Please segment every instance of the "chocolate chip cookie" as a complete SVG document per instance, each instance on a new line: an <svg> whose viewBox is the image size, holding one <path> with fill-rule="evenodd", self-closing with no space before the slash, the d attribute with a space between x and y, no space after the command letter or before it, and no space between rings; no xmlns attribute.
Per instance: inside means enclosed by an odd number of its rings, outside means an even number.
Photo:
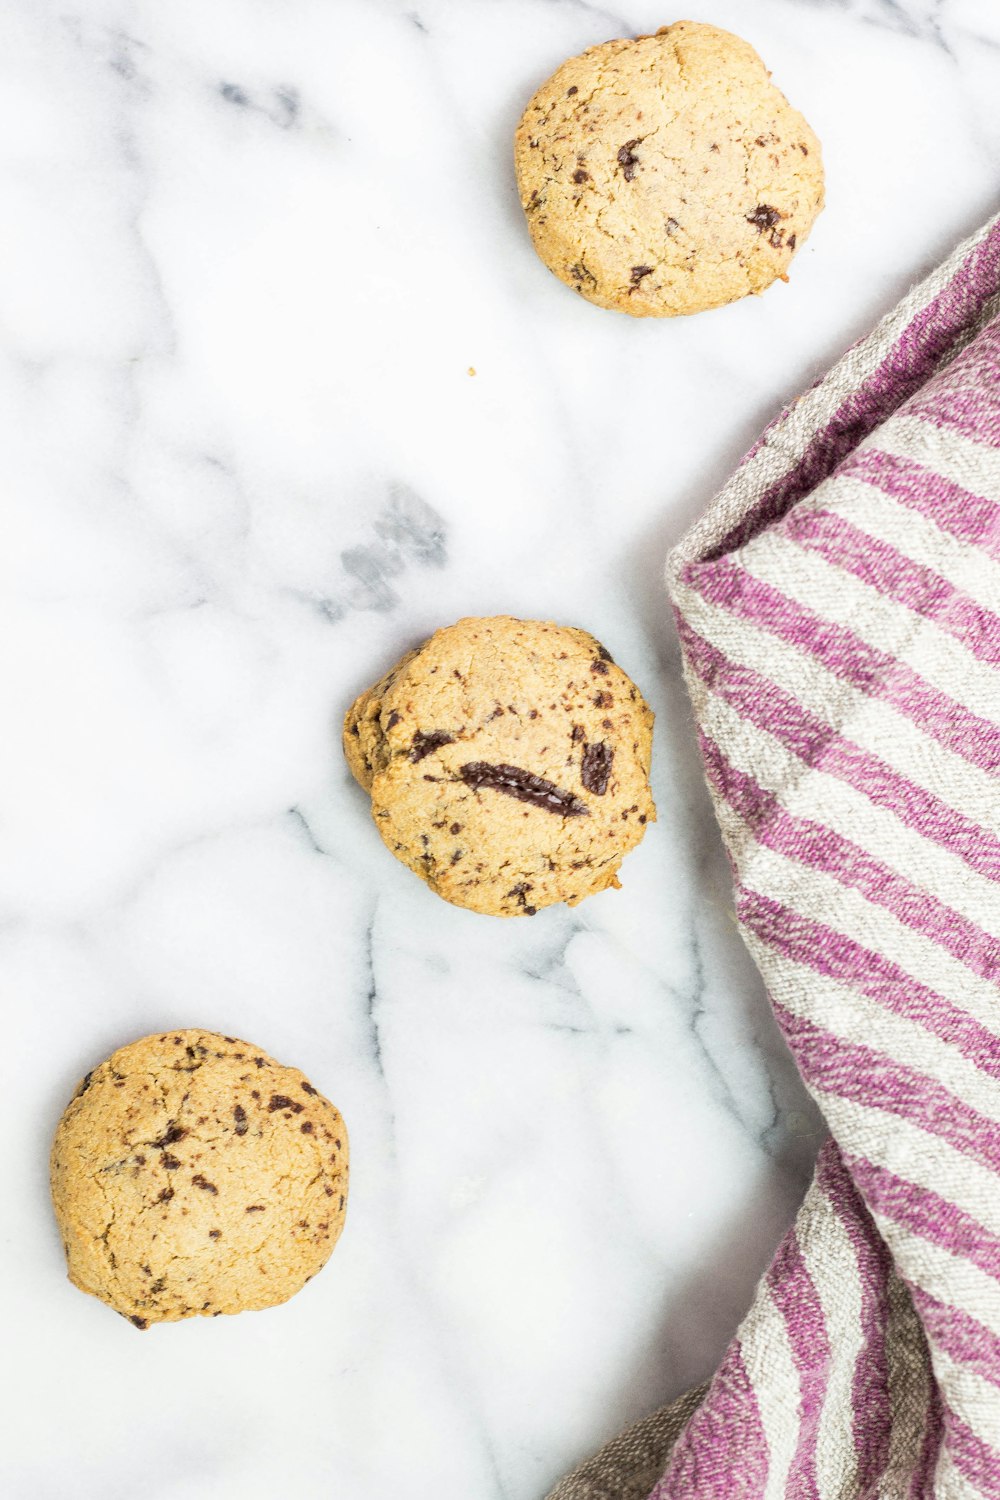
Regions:
<svg viewBox="0 0 1000 1500"><path fill-rule="evenodd" d="M250 1044L208 1032L183 1030L146 1037L120 1049L83 1079L58 1126L50 1158L52 1195L72 1283L104 1301L142 1330L152 1323L265 1308L288 1300L325 1264L342 1230L347 1190L348 1144L342 1116L297 1069L282 1066Z"/></svg>
<svg viewBox="0 0 1000 1500"><path fill-rule="evenodd" d="M485 914L523 917L556 902L574 903L618 883L617 871L625 854L639 842L655 811L648 784L653 716L638 689L594 637L580 629L504 616L466 619L439 631L357 699L345 717L344 750L353 774L370 795L375 823L387 847L446 900Z"/></svg>
<svg viewBox="0 0 1000 1500"><path fill-rule="evenodd" d="M603 43L564 63L532 97L515 134L515 164L521 199L536 250L548 268L589 301L636 316L673 316L711 308L762 290L786 273L823 204L824 184L820 145L809 125L776 88L755 49L735 35L708 25L683 20L652 35Z"/></svg>

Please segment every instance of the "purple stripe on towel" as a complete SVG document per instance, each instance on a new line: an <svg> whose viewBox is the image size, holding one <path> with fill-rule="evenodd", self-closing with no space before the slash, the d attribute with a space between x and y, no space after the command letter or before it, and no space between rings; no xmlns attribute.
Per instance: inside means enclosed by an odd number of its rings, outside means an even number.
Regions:
<svg viewBox="0 0 1000 1500"><path fill-rule="evenodd" d="M706 599L815 658L828 671L862 693L885 702L953 752L990 773L1000 768L1000 735L995 724L971 712L892 655L865 642L850 629L827 620L724 558L710 566L691 569L685 579Z"/></svg>
<svg viewBox="0 0 1000 1500"><path fill-rule="evenodd" d="M891 1259L845 1166L835 1141L828 1141L821 1150L815 1175L832 1205L853 1248L857 1261L861 1303L862 1346L856 1358L852 1386L853 1435L857 1467L857 1489L860 1496L874 1496L889 1458L892 1416L889 1388L889 1370L886 1343L889 1321L888 1282Z"/></svg>
<svg viewBox="0 0 1000 1500"><path fill-rule="evenodd" d="M700 741L710 786L741 818L759 844L827 874L864 895L867 900L890 911L898 920L936 943L980 977L995 981L1000 979L1000 941L872 855L823 824L791 815L783 810L776 795L764 790L750 775L735 768L714 741L702 733ZM906 975L881 958L886 979L902 987L900 1012L926 1025L940 1012L940 1025L931 1027L950 1040L970 1018L946 998L935 995ZM853 961L861 956L869 968L874 957L868 950L849 952L843 977L846 983L854 979Z"/></svg>
<svg viewBox="0 0 1000 1500"><path fill-rule="evenodd" d="M1000 506L993 500L965 489L916 460L882 452L875 447L866 447L853 454L842 470L843 474L876 488L908 508L918 512L958 540L979 547L992 556L1000 556Z"/></svg>
<svg viewBox="0 0 1000 1500"><path fill-rule="evenodd" d="M732 705L748 722L772 734L808 766L842 780L930 840L953 852L989 880L1000 881L1000 840L931 793L913 783L873 753L860 748L802 706L793 697L754 669L734 663L681 620L678 627L688 664L716 694Z"/></svg>

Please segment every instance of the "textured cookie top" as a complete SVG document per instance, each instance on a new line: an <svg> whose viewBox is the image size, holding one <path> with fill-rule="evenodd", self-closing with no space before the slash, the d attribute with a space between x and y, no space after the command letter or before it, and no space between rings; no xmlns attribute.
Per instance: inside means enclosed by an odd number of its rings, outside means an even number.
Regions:
<svg viewBox="0 0 1000 1500"><path fill-rule="evenodd" d="M345 720L344 749L354 775L371 794L374 819L387 846L446 900L490 915L527 915L554 902L574 903L613 884L623 855L639 841L655 812L648 785L653 715L633 683L592 636L582 630L505 617L463 620L438 632L354 703Z"/></svg>
<svg viewBox="0 0 1000 1500"><path fill-rule="evenodd" d="M284 1067L248 1043L207 1032L179 1031L146 1037L120 1049L85 1077L59 1123L50 1157L53 1201L66 1252L70 1279L143 1328L153 1322L263 1308L288 1300L327 1261L343 1225L347 1187L348 1140L340 1113L296 1069Z"/></svg>
<svg viewBox="0 0 1000 1500"><path fill-rule="evenodd" d="M704 310L762 290L786 271L824 202L820 144L805 120L773 85L762 61L748 42L712 26L682 20L654 35L597 45L562 65L531 99L515 134L515 162L521 200L537 252L554 273L593 303L639 316L667 316Z"/></svg>

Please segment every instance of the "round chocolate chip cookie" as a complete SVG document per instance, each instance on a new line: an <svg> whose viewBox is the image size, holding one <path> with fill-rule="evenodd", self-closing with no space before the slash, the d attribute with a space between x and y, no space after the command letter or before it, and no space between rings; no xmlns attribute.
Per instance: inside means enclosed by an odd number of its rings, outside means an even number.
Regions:
<svg viewBox="0 0 1000 1500"><path fill-rule="evenodd" d="M640 841L655 812L648 784L653 716L638 690L598 641L583 630L505 617L464 619L438 632L356 700L345 718L344 750L352 772L371 797L373 817L386 846L448 902L490 915L520 916L561 901L571 905L618 882L617 871L625 854Z"/></svg>
<svg viewBox="0 0 1000 1500"><path fill-rule="evenodd" d="M347 1134L339 1113L297 1069L284 1067L248 1043L207 1032L185 1030L147 1037L122 1048L84 1078L59 1123L51 1154L51 1191L72 1281L144 1329L151 1323L270 1307L291 1298L326 1262L343 1227L348 1175Z"/></svg>
<svg viewBox="0 0 1000 1500"><path fill-rule="evenodd" d="M637 316L672 316L712 308L762 290L786 273L823 204L823 172L819 142L807 123L772 83L763 62L747 42L716 27L683 20L650 36L605 42L564 63L531 99L515 134L515 160L520 196L537 253L559 278L593 303Z"/></svg>

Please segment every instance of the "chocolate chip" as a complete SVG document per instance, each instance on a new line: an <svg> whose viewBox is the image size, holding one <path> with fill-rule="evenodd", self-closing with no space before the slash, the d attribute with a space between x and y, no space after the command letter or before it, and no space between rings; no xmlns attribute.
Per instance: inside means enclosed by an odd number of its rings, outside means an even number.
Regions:
<svg viewBox="0 0 1000 1500"><path fill-rule="evenodd" d="M582 184L590 180L590 176L583 168L577 168L573 174L573 182L577 184Z"/></svg>
<svg viewBox="0 0 1000 1500"><path fill-rule="evenodd" d="M598 644L598 655L601 660L613 663L613 657L605 646Z"/></svg>
<svg viewBox="0 0 1000 1500"><path fill-rule="evenodd" d="M221 1238L221 1230L217 1229L213 1229L208 1232L210 1238L214 1240Z"/></svg>
<svg viewBox="0 0 1000 1500"><path fill-rule="evenodd" d="M289 1110L296 1114L301 1113L304 1107L301 1103L293 1100L287 1096L280 1094L273 1094L267 1107L269 1112L275 1112L281 1110Z"/></svg>
<svg viewBox="0 0 1000 1500"><path fill-rule="evenodd" d="M302 1134L312 1134L314 1131L314 1125L312 1121L306 1121L299 1127Z"/></svg>
<svg viewBox="0 0 1000 1500"><path fill-rule="evenodd" d="M396 710L391 711L391 712L387 722L387 730L390 730L396 726L401 721L402 717Z"/></svg>
<svg viewBox="0 0 1000 1500"><path fill-rule="evenodd" d="M611 693L605 691L601 691L595 695L593 701L595 706L599 708L607 708L613 705L613 697Z"/></svg>
<svg viewBox="0 0 1000 1500"><path fill-rule="evenodd" d="M181 1161L169 1153L165 1153L161 1159L161 1164L165 1170L171 1171L176 1170L181 1166Z"/></svg>
<svg viewBox="0 0 1000 1500"><path fill-rule="evenodd" d="M303 1091L311 1096L317 1096L318 1092L309 1082L304 1081L301 1085Z"/></svg>
<svg viewBox="0 0 1000 1500"><path fill-rule="evenodd" d="M245 1212L249 1214L250 1213L260 1212L264 1211L265 1206L261 1204L246 1206Z"/></svg>
<svg viewBox="0 0 1000 1500"><path fill-rule="evenodd" d="M156 1199L157 1202L168 1202L174 1195L174 1191L172 1187L168 1186L161 1190Z"/></svg>
<svg viewBox="0 0 1000 1500"><path fill-rule="evenodd" d="M747 221L754 225L760 233L773 228L784 216L775 208L766 204L759 204L752 213L745 216Z"/></svg>
<svg viewBox="0 0 1000 1500"><path fill-rule="evenodd" d="M607 790L614 753L614 749L603 742L585 745L583 753L581 769L581 781L587 790L599 796L604 796Z"/></svg>
<svg viewBox="0 0 1000 1500"><path fill-rule="evenodd" d="M424 732L418 730L414 735L408 759L415 764L442 746L453 742L453 736L446 731L438 731Z"/></svg>
<svg viewBox="0 0 1000 1500"><path fill-rule="evenodd" d="M795 233L788 235L787 246L789 250L794 250L797 242L797 237Z"/></svg>
<svg viewBox="0 0 1000 1500"><path fill-rule="evenodd" d="M570 273L576 282L581 282L585 280L596 285L596 278L585 265L581 262L570 267Z"/></svg>
<svg viewBox="0 0 1000 1500"><path fill-rule="evenodd" d="M578 86L574 85L567 90L567 96L575 96L578 92Z"/></svg>
<svg viewBox="0 0 1000 1500"><path fill-rule="evenodd" d="M574 724L571 731L571 741L577 743L585 739L586 732L582 725Z"/></svg>
<svg viewBox="0 0 1000 1500"><path fill-rule="evenodd" d="M622 146L617 153L617 160L622 169L622 175L626 181L632 181L635 173L635 167L640 159L634 154L633 149L640 142L641 138L633 138Z"/></svg>
<svg viewBox="0 0 1000 1500"><path fill-rule="evenodd" d="M491 764L483 762L472 762L462 766L459 773L461 780L474 789L494 790L565 817L589 815L589 808L573 794L522 768L505 764Z"/></svg>
<svg viewBox="0 0 1000 1500"><path fill-rule="evenodd" d="M632 286L637 288L643 278L653 273L653 268L645 265L631 267L630 279Z"/></svg>
<svg viewBox="0 0 1000 1500"><path fill-rule="evenodd" d="M161 1137L151 1142L152 1146L158 1149L162 1149L185 1138L188 1133L185 1128L172 1121L168 1124L167 1128Z"/></svg>
<svg viewBox="0 0 1000 1500"><path fill-rule="evenodd" d="M216 1185L205 1178L204 1175L199 1173L194 1175L191 1180L193 1185L216 1196L218 1192Z"/></svg>
<svg viewBox="0 0 1000 1500"><path fill-rule="evenodd" d="M145 1330L149 1327L147 1318L134 1315L129 1315L129 1321L137 1328L141 1330Z"/></svg>
<svg viewBox="0 0 1000 1500"><path fill-rule="evenodd" d="M233 1111L235 1122L235 1133L239 1136L244 1136L248 1130L248 1125L246 1112L240 1104L236 1104Z"/></svg>
<svg viewBox="0 0 1000 1500"><path fill-rule="evenodd" d="M606 658L602 657L592 661L590 668L591 672L600 675L608 675L608 667L607 662L611 660L610 656Z"/></svg>
<svg viewBox="0 0 1000 1500"><path fill-rule="evenodd" d="M522 882L510 890L507 895L516 899L518 904L528 916L536 914L537 908L527 902L527 895L533 888L530 883Z"/></svg>
<svg viewBox="0 0 1000 1500"><path fill-rule="evenodd" d="M665 226L667 234L672 236L680 227L679 221L677 221L673 216L668 216L665 222Z"/></svg>

